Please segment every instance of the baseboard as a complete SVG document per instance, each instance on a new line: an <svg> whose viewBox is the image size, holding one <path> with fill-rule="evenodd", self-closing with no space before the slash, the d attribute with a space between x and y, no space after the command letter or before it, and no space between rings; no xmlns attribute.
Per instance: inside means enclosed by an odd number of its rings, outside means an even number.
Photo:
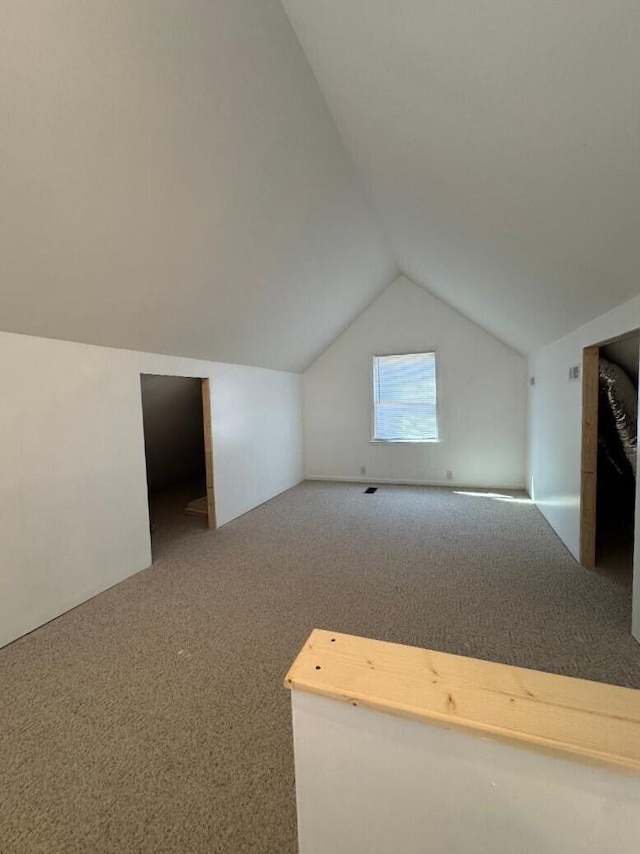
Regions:
<svg viewBox="0 0 640 854"><path fill-rule="evenodd" d="M337 476L306 475L305 480L312 481L378 484L445 487L455 489L507 490L527 492L524 483L492 484L473 484L451 480L440 481L434 480L418 480L387 478L379 478L363 476L355 476L351 477Z"/></svg>

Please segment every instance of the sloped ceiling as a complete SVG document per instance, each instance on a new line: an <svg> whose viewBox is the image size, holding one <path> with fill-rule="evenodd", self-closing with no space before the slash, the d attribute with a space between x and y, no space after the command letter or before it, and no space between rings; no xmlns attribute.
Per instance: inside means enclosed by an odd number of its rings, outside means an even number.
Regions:
<svg viewBox="0 0 640 854"><path fill-rule="evenodd" d="M0 16L0 330L163 353L294 370L302 370L395 276L396 266L297 39L278 0L2 0Z"/></svg>
<svg viewBox="0 0 640 854"><path fill-rule="evenodd" d="M640 6L636 0L310 0L282 0L327 99L338 128L361 173L382 220L400 268L413 279L516 348L525 352L560 336L640 292Z"/></svg>

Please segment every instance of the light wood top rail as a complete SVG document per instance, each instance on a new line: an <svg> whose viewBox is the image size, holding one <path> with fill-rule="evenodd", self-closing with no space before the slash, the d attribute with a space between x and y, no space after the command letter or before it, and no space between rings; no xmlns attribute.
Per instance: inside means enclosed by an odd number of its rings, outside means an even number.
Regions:
<svg viewBox="0 0 640 854"><path fill-rule="evenodd" d="M423 722L461 728L483 735L538 748L640 774L640 691L428 650L315 629L294 662L285 680L286 687Z"/></svg>

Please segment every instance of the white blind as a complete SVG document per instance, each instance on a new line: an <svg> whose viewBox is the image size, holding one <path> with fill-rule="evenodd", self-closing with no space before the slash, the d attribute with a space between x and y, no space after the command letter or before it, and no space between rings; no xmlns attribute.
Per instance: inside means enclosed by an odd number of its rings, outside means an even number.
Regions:
<svg viewBox="0 0 640 854"><path fill-rule="evenodd" d="M415 354L382 356L374 356L373 369L374 420L374 439L379 441L416 442L438 439L436 373L435 352Z"/></svg>

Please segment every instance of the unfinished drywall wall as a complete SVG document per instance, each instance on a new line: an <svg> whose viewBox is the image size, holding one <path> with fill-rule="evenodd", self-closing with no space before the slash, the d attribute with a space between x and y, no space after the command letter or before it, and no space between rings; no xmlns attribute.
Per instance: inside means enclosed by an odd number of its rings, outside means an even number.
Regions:
<svg viewBox="0 0 640 854"><path fill-rule="evenodd" d="M525 359L404 276L399 277L304 374L305 473L309 477L483 486L523 487L525 474L525 426L526 370ZM394 444L372 443L372 356L437 350L438 411L441 442L431 443Z"/></svg>
<svg viewBox="0 0 640 854"><path fill-rule="evenodd" d="M192 360L0 333L0 392L5 403L0 409L0 645L5 644L147 566L151 562L140 380L141 373L211 378L216 510L220 526L297 483L302 477L301 397L299 375L270 370Z"/></svg>
<svg viewBox="0 0 640 854"><path fill-rule="evenodd" d="M640 327L640 297L636 297L557 341L541 349L530 358L529 372L535 379L535 385L529 387L528 416L528 489L535 502L575 558L579 560L581 452L582 386L581 381L568 381L569 366L582 365L582 348L609 341ZM634 559L633 633L640 638L640 554L636 548ZM635 540L640 543L640 514L636 514ZM638 499L638 489L636 483L636 506Z"/></svg>
<svg viewBox="0 0 640 854"><path fill-rule="evenodd" d="M148 488L153 491L187 480L205 476L204 437L202 386L200 379L142 374L141 387L146 465Z"/></svg>

